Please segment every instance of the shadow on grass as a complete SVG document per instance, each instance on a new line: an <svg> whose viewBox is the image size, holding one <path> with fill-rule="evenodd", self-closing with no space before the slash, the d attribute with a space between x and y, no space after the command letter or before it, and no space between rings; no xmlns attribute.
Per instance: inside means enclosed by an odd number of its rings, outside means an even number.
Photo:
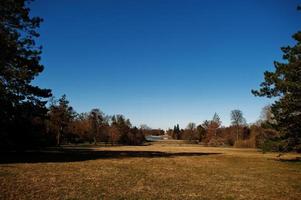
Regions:
<svg viewBox="0 0 301 200"><path fill-rule="evenodd" d="M171 153L156 151L95 151L86 148L84 149L60 149L44 151L19 152L0 152L0 164L21 163L32 163L55 162L73 162L90 160L103 159L118 159L136 157L148 158L165 157L191 156L205 156L217 154L221 153L194 153L189 152Z"/></svg>
<svg viewBox="0 0 301 200"><path fill-rule="evenodd" d="M289 159L285 159L279 158L281 159L274 159L281 162L296 163L301 163L301 157L297 157L295 158Z"/></svg>

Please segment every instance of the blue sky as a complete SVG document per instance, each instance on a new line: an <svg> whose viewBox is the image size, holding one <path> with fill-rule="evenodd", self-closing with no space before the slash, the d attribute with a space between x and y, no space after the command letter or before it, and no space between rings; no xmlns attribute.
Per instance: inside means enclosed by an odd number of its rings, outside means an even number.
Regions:
<svg viewBox="0 0 301 200"><path fill-rule="evenodd" d="M295 43L290 36L300 28L300 13L296 11L298 0L180 0L64 0L36 1L31 4L32 14L42 17L44 21L40 29L41 36L38 42L43 45L42 62L45 66L45 71L33 82L43 87L51 88L56 97L66 94L71 104L77 112L89 111L93 108L99 108L107 114L122 114L131 119L132 125L146 124L154 128L167 128L179 123L183 129L189 122L200 123L206 119L211 119L215 111L219 114L224 125L230 125L230 110L240 109L249 123L256 121L263 106L269 103L270 99L254 97L250 91L259 87L265 70L273 70L273 60L281 60L280 47Z"/></svg>

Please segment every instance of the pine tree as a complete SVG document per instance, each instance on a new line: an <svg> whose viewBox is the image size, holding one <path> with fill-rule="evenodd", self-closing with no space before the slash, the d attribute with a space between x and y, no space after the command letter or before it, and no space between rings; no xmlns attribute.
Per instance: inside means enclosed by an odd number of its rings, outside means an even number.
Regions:
<svg viewBox="0 0 301 200"><path fill-rule="evenodd" d="M282 133L283 134L282 138L285 142L287 146L286 150L301 150L301 33L300 31L293 35L293 39L297 40L294 46L289 46L281 48L283 52L283 58L285 61L284 63L274 61L275 71L271 72L267 71L264 74L264 82L261 83L261 88L258 90L252 90L252 93L256 96L265 96L269 98L277 97L277 100L271 105L271 109L277 126Z"/></svg>
<svg viewBox="0 0 301 200"><path fill-rule="evenodd" d="M32 122L33 118L45 116L46 112L45 106L47 98L51 96L51 91L47 89L42 89L30 83L38 74L42 72L44 68L40 61L41 47L35 44L35 39L39 37L37 29L42 21L40 17L29 17L30 10L28 7L28 1L24 0L5 0L0 2L0 76L0 139L4 146L10 143L14 143L22 137L21 141L34 132Z"/></svg>

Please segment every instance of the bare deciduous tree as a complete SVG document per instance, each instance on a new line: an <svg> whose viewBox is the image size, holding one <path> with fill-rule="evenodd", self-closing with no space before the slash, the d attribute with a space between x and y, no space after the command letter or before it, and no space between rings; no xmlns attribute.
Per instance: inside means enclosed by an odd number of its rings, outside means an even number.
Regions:
<svg viewBox="0 0 301 200"><path fill-rule="evenodd" d="M239 127L244 124L246 124L246 121L241 110L236 109L231 111L231 120L232 126L233 124L236 128L236 140L240 139L239 138Z"/></svg>

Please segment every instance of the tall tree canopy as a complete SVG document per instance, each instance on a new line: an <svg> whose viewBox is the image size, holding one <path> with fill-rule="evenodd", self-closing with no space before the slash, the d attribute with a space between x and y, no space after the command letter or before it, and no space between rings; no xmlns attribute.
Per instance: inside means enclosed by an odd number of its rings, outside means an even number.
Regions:
<svg viewBox="0 0 301 200"><path fill-rule="evenodd" d="M237 126L241 125L246 124L246 121L241 110L239 110L235 109L237 110L232 110L231 113L231 124L235 126Z"/></svg>
<svg viewBox="0 0 301 200"><path fill-rule="evenodd" d="M31 17L28 5L31 1L21 0L4 0L0 2L0 46L0 100L0 127L1 137L7 137L3 134L9 135L15 127L29 127L28 123L35 115L39 115L46 112L45 111L46 98L51 97L51 91L47 89L42 89L31 84L31 82L37 75L43 71L43 66L40 62L41 47L35 44L35 39L39 37L38 29L42 20L40 17Z"/></svg>
<svg viewBox="0 0 301 200"><path fill-rule="evenodd" d="M272 104L271 109L278 128L282 131L283 135L283 139L286 141L288 149L297 149L301 150L301 33L300 31L293 35L293 39L297 42L294 46L289 46L281 48L283 52L283 56L284 62L274 62L275 71L271 72L267 71L264 74L264 82L261 83L261 88L258 90L252 90L252 93L256 96L265 96L269 98L277 97L277 100Z"/></svg>

